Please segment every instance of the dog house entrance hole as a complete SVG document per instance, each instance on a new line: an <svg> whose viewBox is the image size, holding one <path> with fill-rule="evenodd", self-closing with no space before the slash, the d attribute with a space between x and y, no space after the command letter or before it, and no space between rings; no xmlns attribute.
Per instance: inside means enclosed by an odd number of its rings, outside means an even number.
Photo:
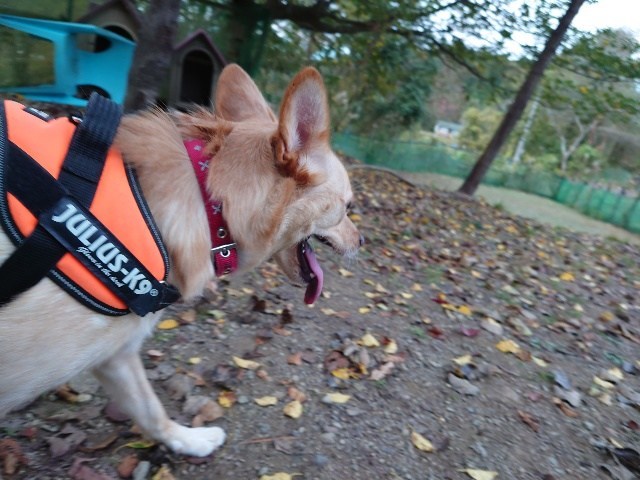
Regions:
<svg viewBox="0 0 640 480"><path fill-rule="evenodd" d="M182 71L182 79L180 87L180 101L185 102L192 102L203 105L209 105L211 101L211 96L214 67L211 57L202 51L195 50L186 54L183 60Z"/></svg>

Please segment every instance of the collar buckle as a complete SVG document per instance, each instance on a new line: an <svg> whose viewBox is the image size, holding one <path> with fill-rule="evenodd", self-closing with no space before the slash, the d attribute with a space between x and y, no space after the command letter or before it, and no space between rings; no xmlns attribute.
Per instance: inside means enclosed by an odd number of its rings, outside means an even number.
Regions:
<svg viewBox="0 0 640 480"><path fill-rule="evenodd" d="M237 246L235 242L218 246L211 248L210 252L212 256L219 254L224 258L226 258L230 256L232 248L236 250Z"/></svg>

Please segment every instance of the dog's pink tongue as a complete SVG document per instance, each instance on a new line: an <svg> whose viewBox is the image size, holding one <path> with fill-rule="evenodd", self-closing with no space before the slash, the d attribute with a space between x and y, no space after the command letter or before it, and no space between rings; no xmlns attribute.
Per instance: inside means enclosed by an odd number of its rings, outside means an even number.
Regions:
<svg viewBox="0 0 640 480"><path fill-rule="evenodd" d="M305 303L311 305L318 299L322 291L323 285L323 271L311 247L306 240L300 243L299 258L303 276L307 282L307 286L304 299Z"/></svg>

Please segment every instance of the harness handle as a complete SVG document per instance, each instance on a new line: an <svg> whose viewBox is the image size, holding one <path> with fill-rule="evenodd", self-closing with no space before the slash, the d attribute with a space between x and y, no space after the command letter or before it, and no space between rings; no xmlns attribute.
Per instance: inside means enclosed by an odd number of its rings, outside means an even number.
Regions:
<svg viewBox="0 0 640 480"><path fill-rule="evenodd" d="M4 183L4 190L12 193L37 217L49 211L64 197L72 198L82 207L88 209L92 202L104 167L107 154L116 134L122 115L122 107L94 92L90 98L83 121L78 124L73 136L59 176L58 182L23 151L8 140L4 104L0 102L0 178ZM30 236L24 239L12 254L0 267L0 307L35 285L52 270L61 258L69 251L40 222ZM179 293L167 284L166 288L160 288L154 305L128 305L132 310L141 315L163 308L177 299ZM20 242L21 238L11 238L15 242ZM25 174L25 164L29 173Z"/></svg>

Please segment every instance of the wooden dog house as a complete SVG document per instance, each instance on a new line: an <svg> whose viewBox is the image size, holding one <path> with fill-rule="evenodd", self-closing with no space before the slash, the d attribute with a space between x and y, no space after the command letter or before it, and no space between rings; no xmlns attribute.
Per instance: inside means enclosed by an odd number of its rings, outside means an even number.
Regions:
<svg viewBox="0 0 640 480"><path fill-rule="evenodd" d="M162 90L162 97L157 102L180 108L192 103L207 105L211 103L212 96L217 78L227 62L206 32L200 29L190 34L175 46L172 55L167 83ZM103 4L91 7L78 21L95 25L136 42L142 20L139 12L130 0L109 0ZM100 45L96 42L94 48L99 49Z"/></svg>

